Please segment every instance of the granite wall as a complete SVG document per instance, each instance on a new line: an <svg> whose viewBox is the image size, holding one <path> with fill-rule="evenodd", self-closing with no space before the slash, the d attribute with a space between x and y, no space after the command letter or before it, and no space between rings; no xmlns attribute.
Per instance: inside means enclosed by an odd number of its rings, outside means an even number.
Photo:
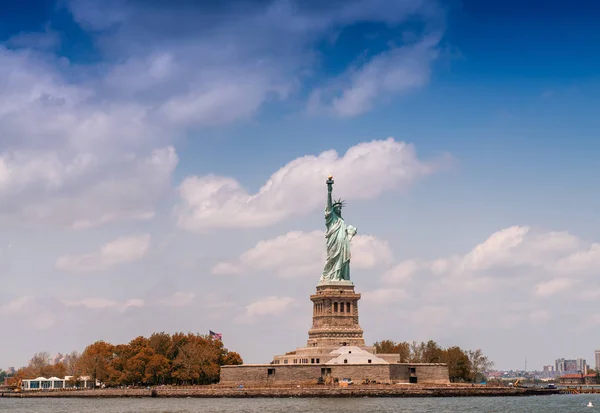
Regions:
<svg viewBox="0 0 600 413"><path fill-rule="evenodd" d="M360 383L366 380L370 381L407 383L414 382L418 383L443 384L449 383L448 370L446 364L377 364L319 365L274 365L270 364L260 365L222 366L220 384L300 384L315 384L320 377L328 377L342 379L349 379L356 383Z"/></svg>

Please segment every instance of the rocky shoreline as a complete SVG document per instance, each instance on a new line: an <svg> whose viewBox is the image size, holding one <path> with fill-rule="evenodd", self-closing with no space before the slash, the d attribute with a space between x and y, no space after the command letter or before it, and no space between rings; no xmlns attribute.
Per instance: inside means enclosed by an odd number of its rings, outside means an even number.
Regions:
<svg viewBox="0 0 600 413"><path fill-rule="evenodd" d="M240 388L217 386L193 386L180 388L174 387L143 389L112 389L78 390L35 391L21 392L1 392L0 397L22 398L49 397L64 398L129 398L156 397L167 398L171 397L220 398L278 398L301 397L305 398L346 397L484 397L529 396L558 394L558 390L548 389L517 388L482 386L407 386L392 385L388 386L354 386L344 387L302 387Z"/></svg>

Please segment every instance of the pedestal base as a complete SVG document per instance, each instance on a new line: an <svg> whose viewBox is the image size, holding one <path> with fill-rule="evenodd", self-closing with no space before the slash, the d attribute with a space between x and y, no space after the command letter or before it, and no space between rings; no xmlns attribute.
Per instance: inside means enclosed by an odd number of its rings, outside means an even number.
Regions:
<svg viewBox="0 0 600 413"><path fill-rule="evenodd" d="M358 322L358 301L361 295L354 292L354 284L349 281L331 281L317 284L316 293L310 297L313 302L313 324L309 332L309 339L306 347L333 347L350 346L365 347L363 331Z"/></svg>

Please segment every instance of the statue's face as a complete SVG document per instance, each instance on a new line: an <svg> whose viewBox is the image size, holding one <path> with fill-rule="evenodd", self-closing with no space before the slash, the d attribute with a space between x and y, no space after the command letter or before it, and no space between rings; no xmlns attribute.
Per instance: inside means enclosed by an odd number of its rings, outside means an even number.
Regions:
<svg viewBox="0 0 600 413"><path fill-rule="evenodd" d="M341 216L342 208L340 205L336 205L334 208L334 210L336 214L336 215Z"/></svg>

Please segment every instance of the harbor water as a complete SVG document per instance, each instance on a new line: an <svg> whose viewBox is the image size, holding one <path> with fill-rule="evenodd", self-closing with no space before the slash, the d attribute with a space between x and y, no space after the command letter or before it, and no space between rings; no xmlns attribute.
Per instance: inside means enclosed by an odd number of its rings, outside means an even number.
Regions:
<svg viewBox="0 0 600 413"><path fill-rule="evenodd" d="M240 399L163 398L129 398L101 399L89 398L67 399L32 398L0 398L0 413L110 413L222 413L364 413L427 412L517 412L521 413L532 412L556 413L600 411L600 394L588 395L563 395L520 397L475 397L453 398L334 398ZM594 407L586 407L590 401Z"/></svg>

